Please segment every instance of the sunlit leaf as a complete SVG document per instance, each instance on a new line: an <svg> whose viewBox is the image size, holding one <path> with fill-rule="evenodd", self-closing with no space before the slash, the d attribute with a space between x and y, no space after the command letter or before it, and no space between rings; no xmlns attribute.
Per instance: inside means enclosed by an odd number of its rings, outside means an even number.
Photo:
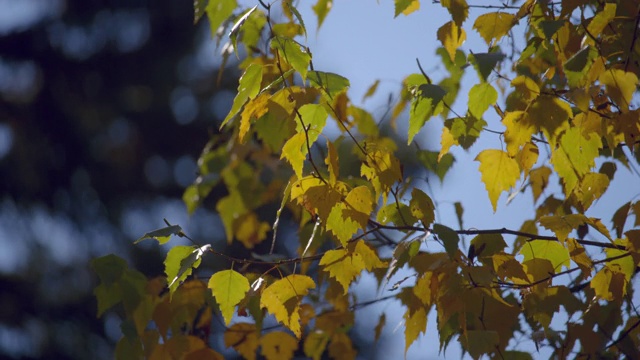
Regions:
<svg viewBox="0 0 640 360"><path fill-rule="evenodd" d="M461 27L463 23L468 17L469 7L467 4L466 0L441 0L440 3L443 7L447 8L451 15L457 26Z"/></svg>
<svg viewBox="0 0 640 360"><path fill-rule="evenodd" d="M412 142L414 137L431 117L437 115L443 109L442 100L447 93L445 89L437 85L429 84L421 84L416 91L416 95L412 101L409 120L408 145Z"/></svg>
<svg viewBox="0 0 640 360"><path fill-rule="evenodd" d="M283 37L274 37L271 41L271 47L278 50L280 54L280 56L298 72L304 81L306 77L311 57L307 52L302 49L298 43L291 39Z"/></svg>
<svg viewBox="0 0 640 360"><path fill-rule="evenodd" d="M504 135L507 147L507 151L510 156L515 156L523 145L531 141L531 137L536 131L536 127L529 118L527 113L522 111L514 111L510 112L507 112L502 120L503 123L506 128Z"/></svg>
<svg viewBox="0 0 640 360"><path fill-rule="evenodd" d="M315 288L315 282L308 276L294 274L278 280L269 286L264 290L260 299L260 308L266 308L268 312L274 315L277 320L288 328L300 339L301 333L300 316L299 312L301 299L307 294L309 290Z"/></svg>
<svg viewBox="0 0 640 360"><path fill-rule="evenodd" d="M475 21L473 27L477 31L487 44L491 44L498 41L509 32L516 22L515 16L511 14L499 12L493 12L479 15Z"/></svg>
<svg viewBox="0 0 640 360"><path fill-rule="evenodd" d="M612 99L621 109L625 113L628 109L632 99L633 93L637 90L638 82L638 78L636 74L632 72L626 72L620 69L609 69L603 73L599 78L600 82L605 85L607 89L607 93Z"/></svg>
<svg viewBox="0 0 640 360"><path fill-rule="evenodd" d="M208 4L206 6L206 12L209 22L210 30L211 28L212 37L216 37L219 28L221 24L231 16L233 12L238 6L236 0L208 0ZM196 15L196 21L198 20Z"/></svg>
<svg viewBox="0 0 640 360"><path fill-rule="evenodd" d="M477 118L481 118L486 110L493 104L497 101L498 95L497 91L490 84L485 82L485 83L476 84L470 89L468 99L468 105L469 111L473 116Z"/></svg>
<svg viewBox="0 0 640 360"><path fill-rule="evenodd" d="M408 15L415 11L416 11L420 8L420 4L419 0L394 0L395 2L395 13L394 17L396 17L401 14Z"/></svg>
<svg viewBox="0 0 640 360"><path fill-rule="evenodd" d="M219 306L226 325L228 326L232 318L235 307L245 296L250 287L248 279L239 273L233 270L225 270L214 273L209 280L208 285Z"/></svg>
<svg viewBox="0 0 640 360"><path fill-rule="evenodd" d="M498 198L502 192L507 191L516 184L516 182L520 176L520 170L516 161L509 157L507 153L499 150L484 150L474 159L480 163L479 169L482 175L482 180L488 192L490 200L492 204L494 212L496 211Z"/></svg>
<svg viewBox="0 0 640 360"><path fill-rule="evenodd" d="M336 96L347 89L351 85L348 79L344 77L334 73L317 71L308 71L308 78L313 86L322 89L332 98Z"/></svg>
<svg viewBox="0 0 640 360"><path fill-rule="evenodd" d="M437 36L449 55L451 60L454 61L455 59L457 49L463 44L466 39L466 33L463 28L457 26L454 21L450 21L442 26L438 29Z"/></svg>
<svg viewBox="0 0 640 360"><path fill-rule="evenodd" d="M535 259L542 259L550 261L554 272L560 272L562 266L569 268L570 264L570 258L569 251L560 243L555 241L541 240L534 240L526 243L521 249L520 254L524 256L524 261Z"/></svg>
<svg viewBox="0 0 640 360"><path fill-rule="evenodd" d="M193 246L175 246L168 252L165 261L165 273L169 282L168 286L171 293L173 294L180 283L186 279L192 272L195 269L200 265L202 256L210 249L211 245L207 244L195 249Z"/></svg>
<svg viewBox="0 0 640 360"><path fill-rule="evenodd" d="M318 30L321 27L326 17L326 16L332 7L333 5L333 0L318 0L316 4L312 8L316 15L318 20Z"/></svg>
<svg viewBox="0 0 640 360"><path fill-rule="evenodd" d="M248 100L254 98L259 93L262 80L262 76L263 66L256 64L250 64L247 68L239 81L238 92L235 97L231 109L220 126L221 128L238 113L239 113L241 109Z"/></svg>
<svg viewBox="0 0 640 360"><path fill-rule="evenodd" d="M408 309L404 314L405 328L405 355L409 348L420 335L422 333L426 333L427 321L427 314L424 308L420 307L414 312Z"/></svg>
<svg viewBox="0 0 640 360"><path fill-rule="evenodd" d="M571 215L555 216L545 216L540 218L539 223L544 227L554 232L560 241L564 242L569 234L576 229L581 225L586 224L588 221L587 217L581 214L569 214Z"/></svg>

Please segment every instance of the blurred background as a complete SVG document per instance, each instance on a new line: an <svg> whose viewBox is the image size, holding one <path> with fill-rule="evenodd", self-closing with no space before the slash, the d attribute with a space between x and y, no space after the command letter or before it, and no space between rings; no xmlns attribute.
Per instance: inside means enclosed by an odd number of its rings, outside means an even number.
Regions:
<svg viewBox="0 0 640 360"><path fill-rule="evenodd" d="M193 237L215 240L220 232L216 218L203 209L188 219L181 197L183 189L195 179L197 157L234 99L238 75L230 67L216 86L220 58L205 21L194 27L192 2L178 1L116 0L65 1L61 0L0 0L0 358L111 359L113 343L121 336L117 316L96 319L96 302L92 293L95 282L88 263L91 258L113 253L128 259L130 265L150 276L163 273L161 251L152 244L132 245L132 241L148 231L163 226L163 217L186 226Z"/></svg>

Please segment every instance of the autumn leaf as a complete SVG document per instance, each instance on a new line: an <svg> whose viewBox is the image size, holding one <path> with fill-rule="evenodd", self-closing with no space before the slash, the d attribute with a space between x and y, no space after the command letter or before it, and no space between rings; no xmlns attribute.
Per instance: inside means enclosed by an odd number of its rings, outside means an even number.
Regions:
<svg viewBox="0 0 640 360"><path fill-rule="evenodd" d="M473 27L485 41L489 46L493 41L497 42L508 33L516 22L515 16L511 14L499 12L491 12L479 16L474 23Z"/></svg>
<svg viewBox="0 0 640 360"><path fill-rule="evenodd" d="M277 281L270 285L264 290L260 299L260 307L265 309L270 313L274 315L277 320L288 328L299 338L301 337L300 312L300 300L307 294L309 290L315 288L315 283L309 276L293 274Z"/></svg>
<svg viewBox="0 0 640 360"><path fill-rule="evenodd" d="M239 81L238 92L234 100L230 111L223 121L219 128L221 128L238 113L247 101L254 98L259 92L262 79L262 75L263 67L257 64L250 64L247 68Z"/></svg>
<svg viewBox="0 0 640 360"><path fill-rule="evenodd" d="M466 33L463 28L459 27L454 21L450 21L440 27L437 32L437 36L449 55L452 61L454 61L457 49L463 44L466 39Z"/></svg>
<svg viewBox="0 0 640 360"><path fill-rule="evenodd" d="M262 336L259 341L262 355L268 360L292 359L294 354L298 347L298 340L289 334L281 331L273 331Z"/></svg>
<svg viewBox="0 0 640 360"><path fill-rule="evenodd" d="M228 326L232 318L235 307L237 305L243 300L250 287L249 281L241 274L233 270L225 270L214 273L209 280L208 286L217 302L224 319L226 325Z"/></svg>
<svg viewBox="0 0 640 360"><path fill-rule="evenodd" d="M480 165L479 169L482 175L482 180L488 192L491 203L495 212L497 208L497 201L501 193L508 190L515 185L520 175L520 170L517 162L513 159L505 152L498 150L483 150L474 160L479 161Z"/></svg>

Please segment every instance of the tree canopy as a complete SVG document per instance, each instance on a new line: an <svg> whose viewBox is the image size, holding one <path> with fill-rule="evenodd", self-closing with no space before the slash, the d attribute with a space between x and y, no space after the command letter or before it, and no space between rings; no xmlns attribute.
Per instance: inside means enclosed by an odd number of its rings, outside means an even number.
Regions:
<svg viewBox="0 0 640 360"><path fill-rule="evenodd" d="M214 206L221 220L227 242L246 248L243 256L231 254L204 239L191 238L178 223L145 233L136 241L187 239L190 245L170 245L164 261L165 276L148 279L113 254L92 261L100 282L95 291L100 316L117 304L123 317L123 336L115 349L119 358L223 358L210 344L212 318L225 324L223 343L245 358L287 359L299 354L311 358L355 358L359 350L350 335L356 311L372 302L397 301L404 306L405 353L427 328L427 314L436 311L440 348L447 349L453 339L472 357L531 359L530 348L548 348L553 357L640 357L640 318L634 292L640 258L640 203L637 184L615 184L619 166L635 171L639 157L640 114L638 97L640 1L515 1L478 5L456 0L428 3L415 0L395 0L395 16L400 19L426 7L444 6L450 14L434 35L441 45L435 52L448 74L436 82L417 60L415 72L403 79L399 94L390 101L389 113L379 118L349 98L350 79L332 71L315 67L307 28L294 0L260 1L250 8L228 0L195 1L195 22L206 17L225 58L238 57L241 75L230 110L199 156L197 180L184 190L183 202L190 213L202 206ZM420 183L425 174L435 174L441 182L455 163L452 148L472 151L493 212L514 196L532 196L536 217L497 229L462 229L462 209L475 206L474 202L456 204L458 223L443 223L438 214L439 198ZM606 201L609 186L628 186L630 197L610 214L593 215L588 210L598 201ZM363 302L350 290L364 272L373 274L383 295ZM416 136L429 120L442 123L438 150L415 147ZM332 0L320 0L312 7L319 27L331 12ZM295 241L285 244L279 224L285 220L296 225ZM462 49L468 32L477 32L487 46ZM459 93L464 74L476 76L467 94ZM480 136L493 138L493 147L472 148ZM370 335L376 341L386 321L384 312ZM399 148L409 149L413 163L400 160ZM398 124L408 113L408 132L400 133ZM374 94L379 83L375 81L364 97ZM480 9L481 15L470 19L469 9ZM207 258L216 258L216 265L204 265Z"/></svg>

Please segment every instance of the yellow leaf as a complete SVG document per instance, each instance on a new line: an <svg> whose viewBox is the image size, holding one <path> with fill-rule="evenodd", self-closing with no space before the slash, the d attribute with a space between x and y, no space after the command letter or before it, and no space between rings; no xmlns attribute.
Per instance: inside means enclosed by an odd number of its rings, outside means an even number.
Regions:
<svg viewBox="0 0 640 360"><path fill-rule="evenodd" d="M327 145L328 153L327 157L325 160L325 164L328 166L330 178L329 181L332 185L336 183L339 176L339 170L338 155L337 151L335 147L331 141L327 141Z"/></svg>
<svg viewBox="0 0 640 360"><path fill-rule="evenodd" d="M265 92L250 100L245 104L243 111L242 110L238 136L241 144L245 142L245 137L249 130L252 120L258 119L268 112L268 102L270 94Z"/></svg>
<svg viewBox="0 0 640 360"><path fill-rule="evenodd" d="M566 242L570 253L571 260L575 262L581 270L583 279L590 276L593 264L591 259L587 253L584 247L573 238L568 238Z"/></svg>
<svg viewBox="0 0 640 360"><path fill-rule="evenodd" d="M610 182L608 177L604 174L598 173L587 173L573 191L573 193L582 207L583 212L590 208L592 203L600 198L608 188Z"/></svg>
<svg viewBox="0 0 640 360"><path fill-rule="evenodd" d="M232 318L235 307L237 305L243 300L250 287L248 279L239 273L233 270L224 270L213 274L209 280L208 286L217 302L226 324L228 326Z"/></svg>
<svg viewBox="0 0 640 360"><path fill-rule="evenodd" d="M531 141L531 137L536 131L536 126L532 122L527 113L522 111L514 111L512 112L507 112L502 121L506 129L504 134L508 152L510 156L515 156L519 151L521 146Z"/></svg>
<svg viewBox="0 0 640 360"><path fill-rule="evenodd" d="M567 238L568 234L572 231L576 229L581 225L588 223L589 219L585 216L581 214L569 214L571 215L557 216L544 216L539 219L539 223L544 227L554 232L558 238L559 241L564 242Z"/></svg>
<svg viewBox="0 0 640 360"><path fill-rule="evenodd" d="M534 240L526 243L521 249L520 254L524 256L523 262L534 259L542 259L550 261L554 272L559 272L562 266L569 268L570 264L570 256L568 250L560 242L545 240Z"/></svg>
<svg viewBox="0 0 640 360"><path fill-rule="evenodd" d="M338 239L343 246L346 246L351 237L357 232L360 227L359 223L344 215L344 212L348 210L343 202L338 202L331 210L325 224L327 230L332 232Z"/></svg>
<svg viewBox="0 0 640 360"><path fill-rule="evenodd" d="M382 195L383 197L383 202L386 203L387 195L391 189L392 185L402 180L402 174L399 160L388 150L384 149L377 149L371 152L370 152L363 162L361 168L361 175L367 178L372 184L376 193L376 198Z"/></svg>
<svg viewBox="0 0 640 360"><path fill-rule="evenodd" d="M531 183L533 197L535 202L537 201L542 193L546 188L549 182L549 178L551 174L551 169L545 166L540 167L530 171L530 185Z"/></svg>
<svg viewBox="0 0 640 360"><path fill-rule="evenodd" d="M497 201L500 195L504 191L508 191L511 187L515 186L516 182L520 176L519 166L515 160L509 157L507 153L500 150L488 149L479 153L475 160L480 162L479 169L482 175L482 180L488 192L491 203L495 212L497 208Z"/></svg>
<svg viewBox="0 0 640 360"><path fill-rule="evenodd" d="M627 250L616 249L607 248L605 251L608 258L620 257L616 259L607 262L607 266L614 271L624 274L625 279L627 283L630 282L635 273L636 265L634 260L632 256L623 256L629 253ZM614 244L623 246L627 248L629 247L629 241L626 239L619 239L614 242Z"/></svg>
<svg viewBox="0 0 640 360"><path fill-rule="evenodd" d="M581 177L594 167L595 163L594 159L598 156L599 150L603 146L600 137L595 134L585 136L579 128L572 127L563 134L560 140L560 146L567 156L577 174Z"/></svg>
<svg viewBox="0 0 640 360"><path fill-rule="evenodd" d="M234 232L235 236L246 248L251 249L256 245L266 239L267 232L272 228L268 223L259 220L255 212L248 212L234 219L233 224Z"/></svg>
<svg viewBox="0 0 640 360"><path fill-rule="evenodd" d="M263 66L258 64L250 64L247 68L239 81L237 96L234 99L232 107L230 111L223 121L220 127L221 128L239 112L244 104L250 99L252 99L257 96L260 90L263 73Z"/></svg>
<svg viewBox="0 0 640 360"><path fill-rule="evenodd" d="M308 357L317 360L321 359L323 353L324 353L329 340L329 336L326 332L320 331L315 331L308 334L305 338L303 346L304 354Z"/></svg>
<svg viewBox="0 0 640 360"><path fill-rule="evenodd" d="M528 104L537 98L540 93L540 89L538 85L529 77L524 75L520 75L513 79L511 83L512 87L519 93L520 98Z"/></svg>
<svg viewBox="0 0 640 360"><path fill-rule="evenodd" d="M259 333L254 324L246 323L236 323L227 329L224 334L224 343L226 347L232 347L246 359L251 360L256 360L256 351L259 345Z"/></svg>
<svg viewBox="0 0 640 360"><path fill-rule="evenodd" d="M276 319L288 328L299 338L301 337L300 312L299 314L301 298L307 295L309 289L315 288L315 282L309 276L292 274L273 283L264 290L260 299L260 308L266 308L268 312L274 315Z"/></svg>
<svg viewBox="0 0 640 360"><path fill-rule="evenodd" d="M478 16L473 26L473 28L477 31L487 44L491 45L494 40L498 41L509 32L517 20L513 14L497 12L491 12Z"/></svg>
<svg viewBox="0 0 640 360"><path fill-rule="evenodd" d="M307 154L307 148L306 137L304 133L300 132L291 137L284 145L282 151L280 159L286 159L291 165L295 173L298 178L302 178L302 174L304 162Z"/></svg>
<svg viewBox="0 0 640 360"><path fill-rule="evenodd" d="M369 218L373 210L373 200L371 192L368 187L363 185L355 188L350 191L345 200L346 204L346 208L343 211L343 215L357 222L364 231L367 226Z"/></svg>
<svg viewBox="0 0 640 360"><path fill-rule="evenodd" d="M623 135L627 146L631 152L634 152L634 148L640 137L640 109L637 109L620 114L612 120L613 124L613 134L608 135L615 138ZM610 142L614 144L615 140Z"/></svg>
<svg viewBox="0 0 640 360"><path fill-rule="evenodd" d="M529 174L530 169L535 165L538 159L539 153L538 147L533 143L527 142L521 150L516 156L516 160L526 179Z"/></svg>
<svg viewBox="0 0 640 360"><path fill-rule="evenodd" d="M453 19L458 27L461 27L464 21L467 19L468 15L469 8L467 4L466 0L441 0L440 3L443 7L447 8Z"/></svg>
<svg viewBox="0 0 640 360"><path fill-rule="evenodd" d="M420 8L420 4L419 0L395 0L395 17L396 17L401 14L405 15L405 16L410 14L415 11L416 11Z"/></svg>
<svg viewBox="0 0 640 360"><path fill-rule="evenodd" d="M602 11L598 11L596 15L592 18L587 28L589 35L586 39L586 43L591 45L595 45L594 41L591 37L598 38L607 25L614 19L616 12L617 5L614 3L606 3Z"/></svg>
<svg viewBox="0 0 640 360"><path fill-rule="evenodd" d="M590 286L594 291L597 298L608 301L621 300L626 291L625 275L621 272L613 271L609 266L605 266L593 277L590 283Z"/></svg>
<svg viewBox="0 0 640 360"><path fill-rule="evenodd" d="M455 22L451 21L445 24L439 28L437 32L437 36L440 41L443 45L450 57L451 61L454 61L457 49L463 44L466 39L466 34L463 28L457 26Z"/></svg>
<svg viewBox="0 0 640 360"><path fill-rule="evenodd" d="M410 207L412 215L421 221L425 227L429 226L434 222L435 218L435 207L432 200L428 195L418 188L414 188L412 191L410 203Z"/></svg>
<svg viewBox="0 0 640 360"><path fill-rule="evenodd" d="M427 324L427 315L426 310L422 307L420 307L414 311L408 308L404 315L405 325L405 355L412 343L418 338L421 333L425 333Z"/></svg>
<svg viewBox="0 0 640 360"><path fill-rule="evenodd" d="M260 338L261 354L269 360L292 359L294 354L298 347L298 340L287 333L280 331L273 331L264 335Z"/></svg>
<svg viewBox="0 0 640 360"><path fill-rule="evenodd" d="M370 248L361 240L354 244L350 244L348 249L344 249L330 250L325 253L319 263L323 267L323 271L327 271L331 277L337 280L342 285L345 295L351 283L354 280L365 270L371 271L376 268L383 268L388 265L379 259L375 251Z"/></svg>

